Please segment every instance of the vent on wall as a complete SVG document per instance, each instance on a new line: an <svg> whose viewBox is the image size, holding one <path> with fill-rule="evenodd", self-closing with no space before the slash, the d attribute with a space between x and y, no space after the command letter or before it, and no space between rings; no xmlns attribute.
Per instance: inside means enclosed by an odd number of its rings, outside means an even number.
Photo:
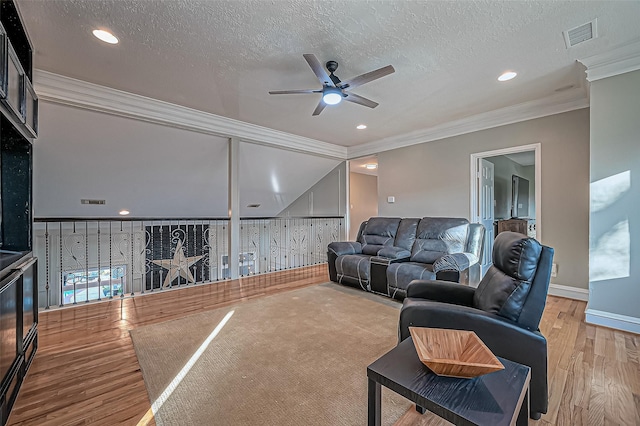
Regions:
<svg viewBox="0 0 640 426"><path fill-rule="evenodd" d="M597 18L592 21L584 24L569 30L563 32L566 48L572 47L578 44L592 39L597 37Z"/></svg>

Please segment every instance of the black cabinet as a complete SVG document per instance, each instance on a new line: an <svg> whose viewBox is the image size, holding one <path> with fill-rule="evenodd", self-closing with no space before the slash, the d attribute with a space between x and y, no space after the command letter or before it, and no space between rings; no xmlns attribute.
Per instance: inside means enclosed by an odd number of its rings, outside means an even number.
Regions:
<svg viewBox="0 0 640 426"><path fill-rule="evenodd" d="M0 384L0 408L2 425L6 423L12 407L27 371L33 360L37 346L37 259L27 255L16 264L12 266L9 273L0 283L0 376L2 380Z"/></svg>
<svg viewBox="0 0 640 426"><path fill-rule="evenodd" d="M20 251L30 251L32 239L32 210L31 206L32 164L32 144L19 133L3 115L0 119L0 199L2 207L2 220L0 224L2 240L1 248L5 250Z"/></svg>
<svg viewBox="0 0 640 426"><path fill-rule="evenodd" d="M32 48L21 21L19 13L12 0L0 0L0 421L2 425L6 423L22 383L33 360L38 346L37 259L32 256L32 142L37 133L38 101L31 84L32 74Z"/></svg>

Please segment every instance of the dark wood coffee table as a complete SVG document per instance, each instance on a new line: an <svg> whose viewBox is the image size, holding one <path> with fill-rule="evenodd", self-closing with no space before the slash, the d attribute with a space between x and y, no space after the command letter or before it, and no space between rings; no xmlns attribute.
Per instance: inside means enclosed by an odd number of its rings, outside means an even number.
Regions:
<svg viewBox="0 0 640 426"><path fill-rule="evenodd" d="M470 379L463 379L438 376L430 371L418 358L412 339L408 338L367 367L368 385L368 425L377 426L381 425L381 386L385 386L415 403L419 412L426 409L457 425L527 425L529 414L529 396L530 368L499 357L505 368L499 371Z"/></svg>

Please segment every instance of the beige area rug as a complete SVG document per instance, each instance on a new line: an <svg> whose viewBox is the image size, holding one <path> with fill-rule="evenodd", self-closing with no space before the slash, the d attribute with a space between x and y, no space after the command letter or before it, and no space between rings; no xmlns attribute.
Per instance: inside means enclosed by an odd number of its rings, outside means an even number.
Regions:
<svg viewBox="0 0 640 426"><path fill-rule="evenodd" d="M131 335L152 404L162 405L156 409L155 418L158 425L363 425L367 422L367 387L366 366L396 345L400 304L392 300L329 283L279 294L132 330ZM391 425L412 406L408 400L383 388L382 414L383 424ZM175 378L202 344L231 310L232 315L180 381ZM171 394L165 389L172 382L179 382Z"/></svg>

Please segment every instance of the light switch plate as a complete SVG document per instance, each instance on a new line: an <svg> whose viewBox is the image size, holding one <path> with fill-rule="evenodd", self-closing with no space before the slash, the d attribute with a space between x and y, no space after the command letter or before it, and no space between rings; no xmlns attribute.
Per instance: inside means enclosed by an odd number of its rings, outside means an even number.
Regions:
<svg viewBox="0 0 640 426"><path fill-rule="evenodd" d="M394 203L395 201L395 197L393 196L388 196L387 198L387 202L390 203Z"/></svg>

